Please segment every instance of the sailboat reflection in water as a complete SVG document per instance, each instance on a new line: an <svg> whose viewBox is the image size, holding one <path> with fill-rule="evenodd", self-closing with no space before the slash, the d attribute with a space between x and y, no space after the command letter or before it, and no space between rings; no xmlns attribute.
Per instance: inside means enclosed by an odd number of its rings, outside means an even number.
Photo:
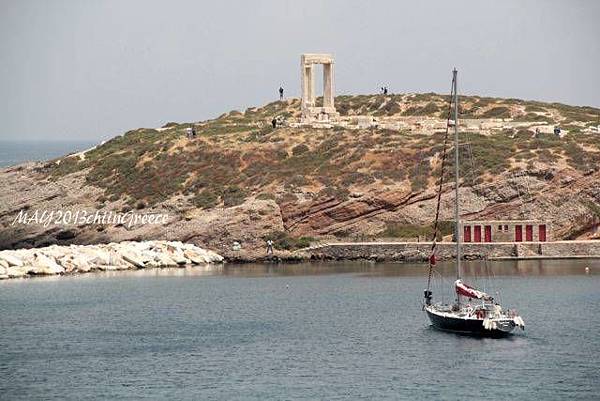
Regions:
<svg viewBox="0 0 600 401"><path fill-rule="evenodd" d="M524 321L515 310L504 310L491 296L464 283L461 278L461 249L459 205L459 156L458 121L457 70L453 69L453 75L452 86L442 158L442 165L437 198L437 202L431 255L429 259L429 270L427 287L424 291L424 297L423 308L426 312L434 327L441 330L480 336L500 337L509 335L517 326L524 330ZM446 165L448 137L450 125L454 127L455 171L455 215L454 234L456 245L456 268L457 278L453 285L456 296L454 304L432 303L432 297L431 284L433 272L436 265L436 257L435 257L442 188L444 181L444 172ZM474 305L464 303L461 297L467 297ZM454 119L451 121L452 108L454 113Z"/></svg>

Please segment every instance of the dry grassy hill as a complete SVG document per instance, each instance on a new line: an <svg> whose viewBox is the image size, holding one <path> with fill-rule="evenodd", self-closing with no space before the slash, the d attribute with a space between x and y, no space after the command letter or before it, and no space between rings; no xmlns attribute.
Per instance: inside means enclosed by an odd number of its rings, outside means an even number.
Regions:
<svg viewBox="0 0 600 401"><path fill-rule="evenodd" d="M43 244L50 242L95 242L152 237L178 239L207 243L226 254L233 240L241 241L246 250L260 250L265 236L276 236L281 247L301 246L308 242L300 237L366 238L387 236L404 237L428 233L432 217L434 188L439 172L443 133L421 127L418 122L446 118L449 97L436 94L408 94L387 96L337 96L335 105L342 116L371 115L381 121L405 121L406 129L354 129L335 127L328 129L282 127L273 129L270 121L277 116L291 120L299 116L299 100L273 102L262 107L229 112L213 120L196 123L197 139L186 139L185 131L191 124L170 123L159 129L140 129L127 132L81 155L69 156L50 162L1 170L7 189L0 197L0 222L3 226L0 247ZM564 138L518 127L483 133L476 130L462 134L463 200L466 219L544 218L553 222L555 237L570 238L584 234L592 228L600 215L600 134L591 132L600 124L600 109L519 100L461 96L461 119L503 119L509 124L527 122L560 126L567 134ZM64 207L109 210L167 211L172 218L166 227L128 229L124 227L16 227L9 224L16 210L23 205L30 209ZM450 216L451 191L449 186L442 216ZM28 182L36 187L24 191Z"/></svg>

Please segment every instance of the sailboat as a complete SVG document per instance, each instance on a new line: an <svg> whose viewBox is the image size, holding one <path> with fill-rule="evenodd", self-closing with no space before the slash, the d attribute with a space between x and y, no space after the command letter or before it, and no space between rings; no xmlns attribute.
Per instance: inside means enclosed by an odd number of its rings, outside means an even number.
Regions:
<svg viewBox="0 0 600 401"><path fill-rule="evenodd" d="M437 203L431 252L429 260L429 271L427 287L424 291L423 309L427 314L434 328L441 330L477 336L501 337L509 335L517 326L524 330L524 321L515 310L506 310L488 294L465 283L461 276L461 252L459 188L459 151L458 116L457 70L453 69L451 97L449 106L442 160L442 165L437 197ZM431 287L432 276L436 265L436 246L442 189L444 182L444 168L446 164L447 154L448 135L450 126L454 127L455 171L455 187L454 234L456 246L456 257L455 261L456 273L456 281L454 282L455 300L453 304L434 303ZM450 119L453 108L454 120Z"/></svg>

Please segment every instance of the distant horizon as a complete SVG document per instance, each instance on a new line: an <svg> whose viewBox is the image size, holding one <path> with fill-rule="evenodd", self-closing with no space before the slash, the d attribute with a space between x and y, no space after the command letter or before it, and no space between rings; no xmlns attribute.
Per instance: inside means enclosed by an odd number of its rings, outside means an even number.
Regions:
<svg viewBox="0 0 600 401"><path fill-rule="evenodd" d="M276 100L278 86L283 85L286 97L298 97L300 92L299 60L302 53L331 53L335 59L335 94L375 94L382 85L397 93L447 93L453 66L459 69L459 93L490 97L515 98L600 108L600 73L600 49L594 38L600 37L600 2L543 0L491 2L451 1L407 2L385 1L370 4L354 0L306 1L257 0L253 2L226 0L214 4L177 0L171 2L102 0L97 2L14 0L0 0L0 43L4 55L0 73L0 120L0 138L65 139L103 140L138 127L157 127L169 121L201 121L214 118L226 111L257 106Z"/></svg>

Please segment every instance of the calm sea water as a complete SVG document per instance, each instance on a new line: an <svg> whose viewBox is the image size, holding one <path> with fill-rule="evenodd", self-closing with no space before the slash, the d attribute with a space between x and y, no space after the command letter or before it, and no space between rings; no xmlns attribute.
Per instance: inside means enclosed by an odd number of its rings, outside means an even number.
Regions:
<svg viewBox="0 0 600 401"><path fill-rule="evenodd" d="M517 306L526 322L526 331L505 339L477 339L433 330L420 308L424 278L424 265L351 263L268 266L228 266L211 270L195 268L92 274L79 276L6 281L0 283L0 398L4 400L86 400L183 399L187 400L232 399L418 399L435 400L516 399L539 400L598 399L600 359L600 261L565 261L507 262L489 264L506 306ZM466 268L469 281L483 271L471 263ZM452 270L446 266L443 271L451 281ZM591 274L584 273L585 265L591 268Z"/></svg>
<svg viewBox="0 0 600 401"><path fill-rule="evenodd" d="M96 142L88 141L8 141L0 140L0 168L10 166L29 161L41 161L48 160L71 153L87 149L97 144Z"/></svg>

